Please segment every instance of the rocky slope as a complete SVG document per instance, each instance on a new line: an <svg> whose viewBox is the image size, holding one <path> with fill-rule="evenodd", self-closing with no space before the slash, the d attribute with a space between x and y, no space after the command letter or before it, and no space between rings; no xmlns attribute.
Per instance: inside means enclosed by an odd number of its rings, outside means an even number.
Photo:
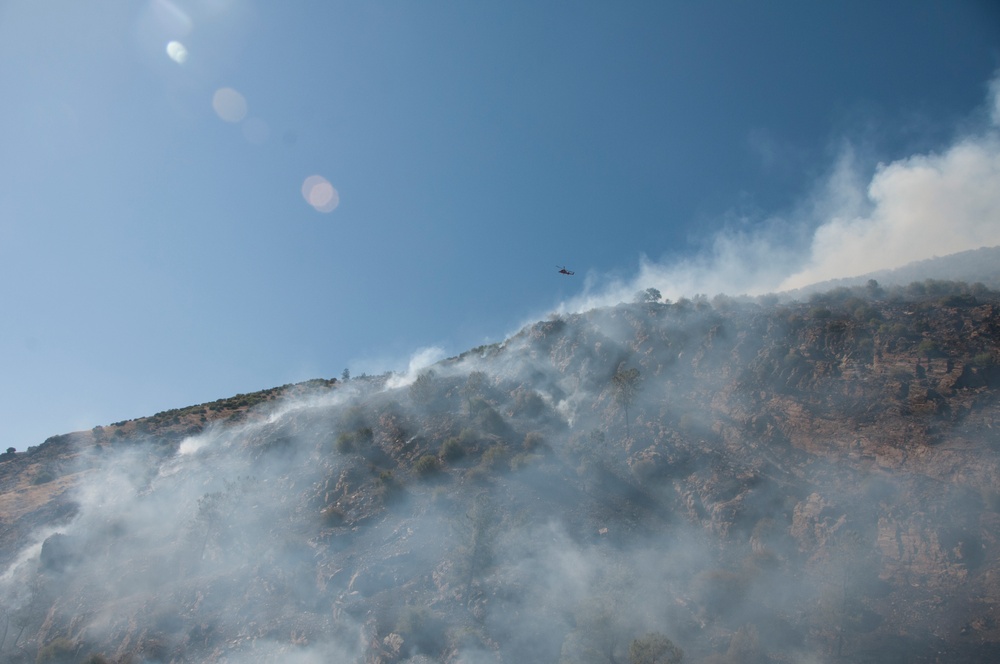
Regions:
<svg viewBox="0 0 1000 664"><path fill-rule="evenodd" d="M1000 444L1000 295L980 285L922 281L905 288L844 287L796 304L719 298L663 303L656 299L539 322L503 343L448 360L419 375L311 382L51 439L27 452L0 456L0 657L3 661L178 662L615 662L636 661L669 640L691 662L903 661L985 662L1000 659Z"/></svg>

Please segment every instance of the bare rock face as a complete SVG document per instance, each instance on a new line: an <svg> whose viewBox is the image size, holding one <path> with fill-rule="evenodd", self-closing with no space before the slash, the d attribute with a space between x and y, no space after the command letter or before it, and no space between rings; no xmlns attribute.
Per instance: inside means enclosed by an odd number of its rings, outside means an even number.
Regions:
<svg viewBox="0 0 1000 664"><path fill-rule="evenodd" d="M914 293L839 289L800 304L725 300L623 305L539 322L501 344L475 349L418 376L312 381L50 439L31 451L0 456L0 661L184 662L359 661L376 662L627 661L630 644L671 644L693 662L901 661L1000 662L1000 295L960 284L922 284Z"/></svg>

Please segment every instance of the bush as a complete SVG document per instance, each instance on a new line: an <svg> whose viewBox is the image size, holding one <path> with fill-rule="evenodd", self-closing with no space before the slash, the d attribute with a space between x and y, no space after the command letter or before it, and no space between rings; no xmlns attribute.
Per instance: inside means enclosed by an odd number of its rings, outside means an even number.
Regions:
<svg viewBox="0 0 1000 664"><path fill-rule="evenodd" d="M328 526L338 526L343 524L346 516L344 510L337 505L333 504L324 508L321 513L323 520Z"/></svg>
<svg viewBox="0 0 1000 664"><path fill-rule="evenodd" d="M335 443L335 449L342 454L348 454L356 451L355 444L355 440L353 434L346 432L342 432L337 437Z"/></svg>
<svg viewBox="0 0 1000 664"><path fill-rule="evenodd" d="M493 435L503 435L507 433L508 427L502 416L495 410L491 409L481 412L477 418L477 422L481 429L486 432Z"/></svg>
<svg viewBox="0 0 1000 664"><path fill-rule="evenodd" d="M654 632L645 635L641 638L633 640L629 647L629 664L679 664L683 659L683 651L664 635L658 632Z"/></svg>
<svg viewBox="0 0 1000 664"><path fill-rule="evenodd" d="M509 453L507 447L501 442L490 447L481 457L480 466L484 469L491 469L509 459Z"/></svg>
<svg viewBox="0 0 1000 664"><path fill-rule="evenodd" d="M440 462L436 456L429 454L427 454L420 457L414 465L414 471L418 476L426 477L437 473L440 469Z"/></svg>
<svg viewBox="0 0 1000 664"><path fill-rule="evenodd" d="M527 433L522 444L523 451L530 452L535 451L544 446L545 442L543 435L539 432L534 431Z"/></svg>
<svg viewBox="0 0 1000 664"><path fill-rule="evenodd" d="M60 637L55 639L45 646L39 649L36 659L36 664L73 664L74 660L74 654L77 648L77 644L65 637Z"/></svg>
<svg viewBox="0 0 1000 664"><path fill-rule="evenodd" d="M96 653L90 653L86 659L82 660L82 664L111 664L111 660L104 656L100 654Z"/></svg>
<svg viewBox="0 0 1000 664"><path fill-rule="evenodd" d="M969 294L954 294L943 297L939 302L939 306L954 307L971 307L976 306L977 302L976 298Z"/></svg>
<svg viewBox="0 0 1000 664"><path fill-rule="evenodd" d="M409 387L409 393L412 400L416 403L425 405L431 403L435 398L436 393L435 374L431 369L420 374Z"/></svg>
<svg viewBox="0 0 1000 664"><path fill-rule="evenodd" d="M810 317L816 319L825 319L830 318L832 314L830 310L824 307L815 307L809 311Z"/></svg>
<svg viewBox="0 0 1000 664"><path fill-rule="evenodd" d="M49 469L43 469L38 472L32 480L32 485L38 485L50 482L56 479L56 474Z"/></svg>
<svg viewBox="0 0 1000 664"><path fill-rule="evenodd" d="M402 490L402 486L396 479L391 471L382 471L379 475L376 481L375 494L383 503L389 503L399 496Z"/></svg>
<svg viewBox="0 0 1000 664"><path fill-rule="evenodd" d="M993 365L995 361L992 353L988 352L983 352L975 355L972 360L973 364L978 367L988 367Z"/></svg>
<svg viewBox="0 0 1000 664"><path fill-rule="evenodd" d="M339 434L335 442L335 448L339 453L348 454L360 451L369 446L374 439L374 435L372 429L367 427L363 427L354 431L348 432L343 432Z"/></svg>
<svg viewBox="0 0 1000 664"><path fill-rule="evenodd" d="M519 416L534 418L544 414L546 407L545 403L541 396L534 390L518 389L514 395L514 402L513 411Z"/></svg>
<svg viewBox="0 0 1000 664"><path fill-rule="evenodd" d="M452 437L445 440L441 447L440 452L441 458L447 461L456 461L464 457L466 452L465 447L459 438Z"/></svg>
<svg viewBox="0 0 1000 664"><path fill-rule="evenodd" d="M942 353L933 339L923 339L917 346L917 355L921 355L925 357L929 360L933 357L941 357Z"/></svg>

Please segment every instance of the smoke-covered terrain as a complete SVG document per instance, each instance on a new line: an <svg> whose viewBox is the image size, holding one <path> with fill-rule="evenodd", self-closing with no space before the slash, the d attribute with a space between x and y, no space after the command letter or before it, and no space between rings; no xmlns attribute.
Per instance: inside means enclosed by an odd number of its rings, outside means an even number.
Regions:
<svg viewBox="0 0 1000 664"><path fill-rule="evenodd" d="M472 350L414 374L313 381L56 437L29 451L0 455L0 660L7 662L706 662L985 662L1000 659L1000 446L1000 294L982 285L924 280L902 288L867 284L813 295L804 302L719 297L664 302L652 288L628 304L557 317L529 326L503 343Z"/></svg>

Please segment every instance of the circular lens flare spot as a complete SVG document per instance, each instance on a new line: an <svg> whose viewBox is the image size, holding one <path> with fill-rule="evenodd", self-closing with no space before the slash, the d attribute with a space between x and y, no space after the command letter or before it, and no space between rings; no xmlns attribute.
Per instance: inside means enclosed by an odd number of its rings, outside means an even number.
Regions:
<svg viewBox="0 0 1000 664"><path fill-rule="evenodd" d="M188 52L185 46L181 43L177 41L172 41L167 44L166 49L167 55L174 61L179 64L184 64L188 58Z"/></svg>
<svg viewBox="0 0 1000 664"><path fill-rule="evenodd" d="M302 194L307 203L308 203L318 211L326 213L333 211L339 204L339 195L337 191L327 179L319 175L312 175L305 179L302 186Z"/></svg>
<svg viewBox="0 0 1000 664"><path fill-rule="evenodd" d="M229 87L221 88L214 93L212 102L213 108L219 117L226 122L237 123L241 121L247 114L247 102L241 93Z"/></svg>

